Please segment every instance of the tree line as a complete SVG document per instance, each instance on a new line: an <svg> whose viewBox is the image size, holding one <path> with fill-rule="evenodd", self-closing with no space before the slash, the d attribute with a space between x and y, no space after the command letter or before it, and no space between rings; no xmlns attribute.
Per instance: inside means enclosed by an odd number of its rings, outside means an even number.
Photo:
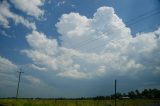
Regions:
<svg viewBox="0 0 160 106"><path fill-rule="evenodd" d="M158 89L145 89L141 91L138 90L130 91L127 93L123 93L117 92L116 94L116 98L119 99L160 99L160 90ZM103 96L89 97L74 98L55 98L53 99L61 100L69 100L67 99L72 100L92 100L90 99L95 100L102 100L109 99L107 100L113 99L115 98L115 94L112 94L108 96ZM54 98L50 98L52 99Z"/></svg>
<svg viewBox="0 0 160 106"><path fill-rule="evenodd" d="M116 94L116 98L119 99L160 99L160 90L158 89L145 89L141 91L138 90L130 91L127 93L123 93L117 92ZM97 100L110 99L114 99L115 98L115 94L111 94L110 96L100 96L92 97L84 98L86 97L82 98L78 98L81 99L92 99Z"/></svg>
<svg viewBox="0 0 160 106"><path fill-rule="evenodd" d="M126 95L126 93L119 93L119 91L116 95L116 98L120 99L124 99L122 98L127 97L129 99L138 99L142 98L151 99L159 99L160 97L160 90L158 89L145 89L141 91L137 90L133 91L129 91ZM114 98L115 98L115 95L113 94L109 97Z"/></svg>
<svg viewBox="0 0 160 106"><path fill-rule="evenodd" d="M145 89L141 91L138 90L130 91L127 93L123 93L117 92L116 94L116 98L119 99L160 99L160 90L158 89ZM113 99L115 98L115 94L111 94L110 96L104 96L88 97L72 98L62 98L64 97L60 98L38 98L40 97L34 98L20 98L23 99L41 99L56 100L92 100L90 99L95 100L100 100L109 99ZM10 98L14 99L16 97L8 97L8 98L12 99ZM0 97L0 99L3 99L3 97Z"/></svg>

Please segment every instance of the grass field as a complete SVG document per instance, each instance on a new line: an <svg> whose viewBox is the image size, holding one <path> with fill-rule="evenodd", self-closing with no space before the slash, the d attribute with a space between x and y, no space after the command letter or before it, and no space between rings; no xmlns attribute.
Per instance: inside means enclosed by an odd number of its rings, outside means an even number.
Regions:
<svg viewBox="0 0 160 106"><path fill-rule="evenodd" d="M114 100L37 100L21 99L17 100L13 99L0 99L0 106L114 106ZM135 99L137 100L117 100L117 106L160 106L160 100L152 100L144 99L146 100L139 99Z"/></svg>

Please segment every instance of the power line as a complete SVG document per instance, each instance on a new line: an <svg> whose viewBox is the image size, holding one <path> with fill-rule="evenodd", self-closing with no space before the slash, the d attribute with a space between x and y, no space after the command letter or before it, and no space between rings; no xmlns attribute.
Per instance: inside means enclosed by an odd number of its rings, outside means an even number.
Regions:
<svg viewBox="0 0 160 106"><path fill-rule="evenodd" d="M98 45L98 46L87 49L87 51L90 51L90 50L96 50L99 49L101 47L105 46L106 44ZM147 27L147 28L143 28L143 30L149 29L152 28L153 26ZM142 30L138 30L139 32L142 31ZM114 42L116 42L116 40L114 40ZM112 40L113 41L113 40Z"/></svg>
<svg viewBox="0 0 160 106"><path fill-rule="evenodd" d="M142 20L147 19L147 18L155 15L159 13L160 13L159 9L158 11L154 11L157 9L154 9L148 12L146 12L136 17L136 18L129 21L128 20L126 24L128 24L124 27L120 28L122 29L127 27L126 26L128 27L133 25L137 23ZM103 37L101 36L98 37L94 39L88 39L79 43L78 46L80 47L74 47L76 50L76 48L80 48L84 46L92 41L95 41ZM111 33L110 30L109 33ZM148 14L149 13L151 14ZM108 32L107 31L107 33L108 33ZM105 34L105 33L104 32L104 34Z"/></svg>
<svg viewBox="0 0 160 106"><path fill-rule="evenodd" d="M150 14L145 14L147 15L139 18L137 19L139 20L136 20L128 24L127 26L130 26L135 24L139 21L144 19L148 19L146 18L149 17L159 14L157 13L160 13L159 9L158 11L156 11Z"/></svg>
<svg viewBox="0 0 160 106"><path fill-rule="evenodd" d="M135 20L140 19L140 18L146 16L144 15L148 15L148 13L151 13L156 11L160 9L158 8L154 8L156 9L153 9L144 13L141 14L125 22L128 23L129 23Z"/></svg>
<svg viewBox="0 0 160 106"><path fill-rule="evenodd" d="M19 91L19 87L21 76L22 73L25 73L23 72L22 71L21 68L19 72L18 70L19 77L18 78L18 82L16 95L16 99L18 99Z"/></svg>
<svg viewBox="0 0 160 106"><path fill-rule="evenodd" d="M142 19L140 20L136 20L136 21L129 24L128 23L128 27L135 24L140 21L143 19L143 20L149 17L156 15L160 13L160 11L158 11L149 15L147 15L147 17L140 18ZM100 39L98 38L102 38L102 36L99 37L95 39L91 39L90 41L94 41ZM94 48L87 49L87 51L90 50L97 48L98 47L94 47ZM84 43L87 44L91 42L86 42L88 43ZM85 46L83 45L78 48ZM104 44L102 45L100 46L102 46L106 45ZM127 27L125 27L121 28L122 29ZM119 30L119 29L115 29L118 30ZM110 33L111 33L111 32L110 31ZM114 33L114 32L113 31L113 33Z"/></svg>

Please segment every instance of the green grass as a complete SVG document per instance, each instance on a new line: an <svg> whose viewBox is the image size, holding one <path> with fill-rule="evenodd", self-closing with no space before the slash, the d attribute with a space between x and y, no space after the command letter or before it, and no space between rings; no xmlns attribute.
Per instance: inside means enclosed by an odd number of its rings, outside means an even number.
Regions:
<svg viewBox="0 0 160 106"><path fill-rule="evenodd" d="M13 99L0 99L0 106L4 105L5 106L114 106L114 100L33 100L21 99L17 100ZM117 106L145 106L154 104L158 104L160 106L160 100L155 100L141 99L138 99L134 100L117 100Z"/></svg>

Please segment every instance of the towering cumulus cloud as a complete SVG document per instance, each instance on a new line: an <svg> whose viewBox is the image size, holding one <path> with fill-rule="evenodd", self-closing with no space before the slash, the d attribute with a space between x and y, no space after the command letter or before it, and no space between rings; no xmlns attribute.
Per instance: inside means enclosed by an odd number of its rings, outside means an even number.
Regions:
<svg viewBox="0 0 160 106"><path fill-rule="evenodd" d="M64 77L68 77L77 79L98 77L105 76L117 73L121 75L135 74L141 71L145 71L147 70L154 74L155 73L160 73L160 66L159 68L160 61L159 57L160 53L160 40L159 42L160 29L153 32L137 34L136 37L132 37L130 29L126 27L122 20L115 13L113 7L100 7L95 13L92 18L88 18L79 14L80 13L75 13L63 14L59 21L56 25L58 31L61 35L61 46L57 44L57 40L48 38L45 34L35 31L34 31L26 36L27 41L32 49L26 50L21 51L33 60L33 64L39 69L45 69L45 71L49 71L58 76Z"/></svg>

